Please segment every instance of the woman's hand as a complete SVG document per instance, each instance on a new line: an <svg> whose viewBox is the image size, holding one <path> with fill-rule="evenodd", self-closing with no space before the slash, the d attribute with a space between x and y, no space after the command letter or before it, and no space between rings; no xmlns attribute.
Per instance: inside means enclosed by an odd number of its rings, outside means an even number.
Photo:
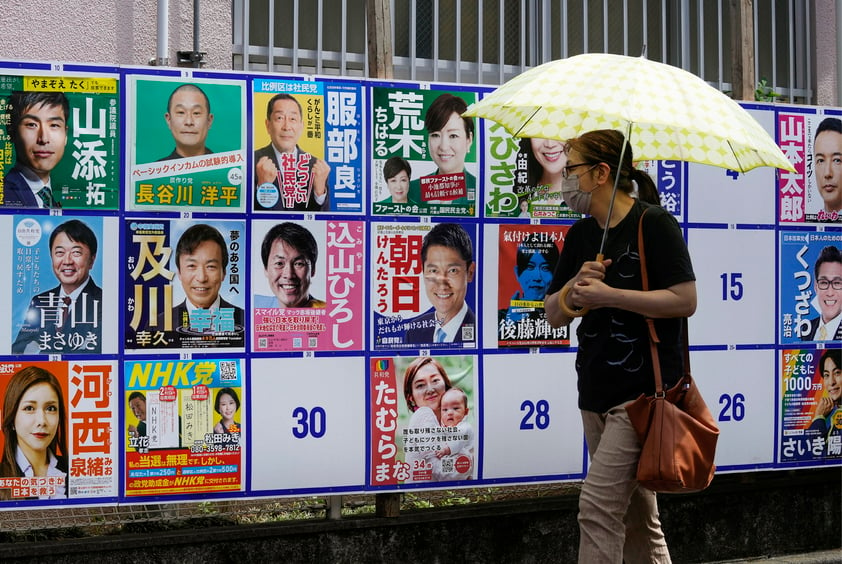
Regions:
<svg viewBox="0 0 842 564"><path fill-rule="evenodd" d="M575 309L594 309L606 306L610 295L615 290L603 282L607 267L612 263L611 259L606 259L602 261L589 261L584 263L572 281L572 285L567 297L569 304Z"/></svg>

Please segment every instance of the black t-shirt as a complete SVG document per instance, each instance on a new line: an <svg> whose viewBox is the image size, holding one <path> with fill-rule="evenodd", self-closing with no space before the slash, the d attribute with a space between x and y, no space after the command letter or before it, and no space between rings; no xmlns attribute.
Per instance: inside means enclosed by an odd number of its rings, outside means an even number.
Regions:
<svg viewBox="0 0 842 564"><path fill-rule="evenodd" d="M576 362L580 409L602 413L643 393L654 394L654 381L646 322L642 315L617 308L599 308L591 310L581 318L577 330L579 345ZM644 219L643 229L650 290L667 288L680 283L695 280L689 255L680 227L674 217L662 208L637 201L620 223L609 230L603 254L613 260L606 273L605 283L618 289L642 290L637 235L640 216L646 206L650 208ZM584 262L596 259L604 232L593 217L577 221L568 232L548 294L556 292L578 272ZM682 323L681 318L655 319L656 331L661 342L658 349L665 387L673 385L681 375L683 366Z"/></svg>

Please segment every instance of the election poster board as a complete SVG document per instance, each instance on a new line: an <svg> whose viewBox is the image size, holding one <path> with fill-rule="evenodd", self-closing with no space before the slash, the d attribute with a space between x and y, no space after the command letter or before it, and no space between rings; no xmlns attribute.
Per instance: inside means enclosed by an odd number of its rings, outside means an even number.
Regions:
<svg viewBox="0 0 842 564"><path fill-rule="evenodd" d="M129 361L124 363L124 392L121 403L126 411L127 426L124 433L125 493L127 497L241 491L244 487L247 401L242 361L237 359L198 359L181 361Z"/></svg>
<svg viewBox="0 0 842 564"><path fill-rule="evenodd" d="M475 224L448 223L372 223L371 262L372 346L373 350L463 348L477 348L476 287L477 283L475 252L478 233ZM426 262L421 259L425 240L434 242L428 246Z"/></svg>
<svg viewBox="0 0 842 564"><path fill-rule="evenodd" d="M0 460L0 503L11 502L37 505L42 500L77 500L116 497L119 473L117 424L119 411L117 396L118 374L116 362L102 360L33 362L13 360L0 362L0 393L4 399L3 405L14 409L14 415L0 436L0 451L19 453L15 460L9 460L6 454Z"/></svg>
<svg viewBox="0 0 842 564"><path fill-rule="evenodd" d="M245 345L245 280L240 262L244 256L245 220L174 220L159 218L154 219L126 220L123 225L125 238L123 272L125 302L124 345L127 350L138 351L232 349L243 349Z"/></svg>
<svg viewBox="0 0 842 564"><path fill-rule="evenodd" d="M363 118L363 89L359 83L322 80L281 80L257 76L253 81L252 103L253 107L253 211L258 212L294 211L358 213L363 211L365 122Z"/></svg>
<svg viewBox="0 0 842 564"><path fill-rule="evenodd" d="M560 201L557 180L564 157L562 143L516 139L492 121L460 118L458 110L491 91L491 87L182 69L120 68L9 62L0 73L1 248L10 266L0 270L0 392L5 393L14 374L29 367L45 367L58 378L68 445L57 450L65 476L11 477L7 489L26 506L165 500L389 491L582 479L588 469L576 391L577 323L553 330L546 321L542 296L569 227L579 218ZM840 351L837 261L815 271L826 248L842 249L842 231L832 208L836 193L823 146L833 137L821 125L842 115L838 108L752 103L743 105L778 142L799 171L794 175L766 167L743 173L685 162L638 161L657 183L663 206L677 218L685 234L696 274L697 308L689 323L694 374L722 432L716 462L722 472L840 465L837 385L829 364ZM50 163L51 208L29 183L29 204L14 204L12 171L26 151L13 115L12 92L68 99L48 149L32 155ZM458 392L437 391L428 373L415 392L404 380L413 362L437 363ZM287 223L311 234L313 253L301 253L310 243L277 245L272 231ZM447 404L464 413L446 421ZM74 249L88 238L88 253ZM86 278L95 287L73 287Z"/></svg>
<svg viewBox="0 0 842 564"><path fill-rule="evenodd" d="M366 319L363 307L364 281L365 224L361 221L293 221L255 220L251 223L252 241L251 263L252 297L252 351L259 352L333 351L360 351L364 349L363 328Z"/></svg>
<svg viewBox="0 0 842 564"><path fill-rule="evenodd" d="M414 84L400 86L375 86L371 87L372 183L372 214L376 216L431 216L476 217L480 200L478 192L479 163L476 119L459 117L477 98L476 91L460 90L418 89ZM409 181L408 185L390 185L383 170L403 170Z"/></svg>
<svg viewBox="0 0 842 564"><path fill-rule="evenodd" d="M244 212L247 198L245 187L246 171L245 80L215 79L131 75L127 79L126 144L127 149L126 184L126 209L139 211Z"/></svg>
<svg viewBox="0 0 842 564"><path fill-rule="evenodd" d="M429 485L441 482L450 483L477 479L476 470L479 445L476 432L479 419L476 356L426 356L422 357L394 357L372 358L370 362L370 432L372 440L369 483L372 487L406 485Z"/></svg>
<svg viewBox="0 0 842 564"><path fill-rule="evenodd" d="M111 216L0 215L0 228L6 235L0 244L10 261L9 268L0 271L0 280L9 292L0 302L0 318L7 320L0 334L0 352L16 355L81 355L116 354L118 350L116 335L117 274L111 266L118 257L118 219Z"/></svg>
<svg viewBox="0 0 842 564"><path fill-rule="evenodd" d="M0 76L0 134L3 140L0 146L0 209L32 209L43 208L62 209L117 210L120 204L120 169L122 156L120 140L120 80L116 73L106 72L86 74L40 71L17 75L5 70ZM49 187L49 195L43 195L41 191L45 185Z"/></svg>

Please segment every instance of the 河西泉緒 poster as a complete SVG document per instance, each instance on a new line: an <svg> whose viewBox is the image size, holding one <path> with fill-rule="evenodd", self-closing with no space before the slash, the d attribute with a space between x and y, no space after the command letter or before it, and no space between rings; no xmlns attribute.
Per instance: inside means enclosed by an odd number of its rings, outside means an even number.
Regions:
<svg viewBox="0 0 842 564"><path fill-rule="evenodd" d="M498 309L497 328L498 346L569 346L568 326L554 328L549 325L544 308L544 297L552 279L568 226L554 225L524 225L499 225Z"/></svg>
<svg viewBox="0 0 842 564"><path fill-rule="evenodd" d="M124 363L125 395L122 405L126 411L125 496L185 494L243 490L244 424L247 403L240 360L203 359L186 361L150 361L128 362Z"/></svg>
<svg viewBox="0 0 842 564"><path fill-rule="evenodd" d="M842 292L842 232L781 231L780 235L780 344L787 344L807 341L816 342L839 341L842 337L842 303L839 297Z"/></svg>
<svg viewBox="0 0 842 564"><path fill-rule="evenodd" d="M836 112L825 109L818 112L782 112L778 114L779 144L797 172L780 171L778 183L780 210L779 221L783 223L827 222L842 223L842 191L839 187L839 155L842 151L842 112Z"/></svg>
<svg viewBox="0 0 842 564"><path fill-rule="evenodd" d="M253 198L255 211L361 212L363 197L363 97L361 85L349 82L289 80L281 80L257 77L253 82L253 150Z"/></svg>
<svg viewBox="0 0 842 564"><path fill-rule="evenodd" d="M0 393L4 399L3 404L12 412L3 414L5 418L13 418L0 437L0 451L4 452L0 464L0 500L19 502L27 500L59 500L116 496L118 472L117 450L118 438L114 431L118 422L117 389L117 369L115 361L25 362L0 362Z"/></svg>
<svg viewBox="0 0 842 564"><path fill-rule="evenodd" d="M461 91L422 90L411 88L392 88L373 86L372 93L371 126L373 139L372 190L372 210L374 215L428 215L473 217L477 214L478 196L478 145L475 118L462 118L460 114L478 98L475 92Z"/></svg>
<svg viewBox="0 0 842 564"><path fill-rule="evenodd" d="M187 81L177 77L148 77L128 76L126 142L128 156L126 186L126 206L127 210L245 212L246 147L245 107L245 82L241 80L205 79L194 78Z"/></svg>
<svg viewBox="0 0 842 564"><path fill-rule="evenodd" d="M364 350L363 332L364 260L365 224L361 221L334 220L328 221L285 221L253 220L252 225L252 244L251 261L253 296L252 300L253 350L257 352L284 351L345 350L354 351Z"/></svg>
<svg viewBox="0 0 842 564"><path fill-rule="evenodd" d="M119 208L120 173L119 110L119 79L108 76L76 76L68 74L0 75L0 131L6 140L0 172L0 206L7 208L93 209L110 210Z"/></svg>
<svg viewBox="0 0 842 564"><path fill-rule="evenodd" d="M245 221L227 220L196 220L134 219L125 221L125 262L122 266L125 294L125 321L124 332L126 349L136 351L223 348L245 348L245 278L242 272L245 240Z"/></svg>
<svg viewBox="0 0 842 564"><path fill-rule="evenodd" d="M780 462L818 461L842 458L842 371L842 349L794 349L781 351L781 417Z"/></svg>
<svg viewBox="0 0 842 564"><path fill-rule="evenodd" d="M371 486L385 486L401 484L425 484L476 479L478 446L477 442L479 417L478 410L475 361L473 356L401 357L372 358L370 367L371 429Z"/></svg>
<svg viewBox="0 0 842 564"><path fill-rule="evenodd" d="M371 258L371 297L373 320L373 346L374 350L453 348L477 348L476 286L477 282L476 247L477 233L475 224L435 223L376 223L372 225Z"/></svg>
<svg viewBox="0 0 842 564"><path fill-rule="evenodd" d="M92 216L15 215L0 217L0 228L7 234L0 246L7 245L12 268L3 276L10 276L11 314L10 348L3 349L16 355L47 354L96 354L117 352L117 342L114 338L116 326L116 274L102 265L117 258L117 219Z"/></svg>

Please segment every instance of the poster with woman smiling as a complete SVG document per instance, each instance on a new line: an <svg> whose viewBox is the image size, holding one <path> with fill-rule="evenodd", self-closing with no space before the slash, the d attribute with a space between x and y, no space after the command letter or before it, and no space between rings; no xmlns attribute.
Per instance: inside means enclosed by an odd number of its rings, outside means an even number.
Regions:
<svg viewBox="0 0 842 564"><path fill-rule="evenodd" d="M370 485L374 487L471 480L477 478L478 394L476 382L476 362L473 356L422 356L371 358L369 380L371 404Z"/></svg>
<svg viewBox="0 0 842 564"><path fill-rule="evenodd" d="M479 169L475 119L460 116L478 98L475 91L422 90L409 87L397 88L374 86L372 92L373 163L372 168L372 214L377 215L423 215L473 217L477 215ZM409 179L407 188L398 188L389 181L394 175L391 168L395 157L403 160L402 169Z"/></svg>

